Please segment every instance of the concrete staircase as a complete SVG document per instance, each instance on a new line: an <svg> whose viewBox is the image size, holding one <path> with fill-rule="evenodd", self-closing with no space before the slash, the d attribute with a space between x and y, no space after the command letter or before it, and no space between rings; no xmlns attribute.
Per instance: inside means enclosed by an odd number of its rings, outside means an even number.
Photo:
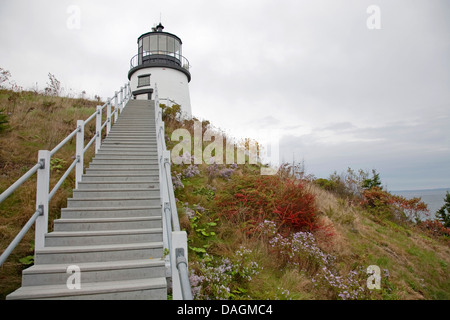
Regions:
<svg viewBox="0 0 450 320"><path fill-rule="evenodd" d="M68 199L66 208L62 209L61 218L54 221L54 231L46 235L44 249L35 251L35 265L23 271L22 287L7 296L7 299L167 299L167 285L163 255L163 238L155 126L153 101L130 100L83 176L78 188L73 191L73 197ZM67 282L72 273L67 271L73 264L80 269L80 289L70 289Z"/></svg>

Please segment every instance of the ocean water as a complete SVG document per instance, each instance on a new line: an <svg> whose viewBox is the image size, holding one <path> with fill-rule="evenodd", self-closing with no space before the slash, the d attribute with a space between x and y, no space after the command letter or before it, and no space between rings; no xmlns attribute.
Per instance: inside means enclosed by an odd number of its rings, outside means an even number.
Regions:
<svg viewBox="0 0 450 320"><path fill-rule="evenodd" d="M409 199L416 197L420 197L423 202L427 204L430 211L429 219L434 219L436 211L440 209L445 203L444 199L447 191L450 192L450 188L442 188L438 189L413 190L390 191L392 192L390 193L402 196Z"/></svg>

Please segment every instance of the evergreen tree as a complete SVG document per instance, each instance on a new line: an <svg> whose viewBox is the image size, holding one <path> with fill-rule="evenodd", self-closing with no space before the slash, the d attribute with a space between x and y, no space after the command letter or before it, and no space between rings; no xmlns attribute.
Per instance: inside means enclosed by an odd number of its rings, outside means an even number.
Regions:
<svg viewBox="0 0 450 320"><path fill-rule="evenodd" d="M381 184L380 174L376 172L375 168L373 171L372 169L373 178L367 178L363 180L363 184L362 186L363 188L368 190L375 187L382 189Z"/></svg>
<svg viewBox="0 0 450 320"><path fill-rule="evenodd" d="M446 196L444 199L445 203L436 213L436 217L443 223L444 227L450 228L450 194L447 190L446 195Z"/></svg>

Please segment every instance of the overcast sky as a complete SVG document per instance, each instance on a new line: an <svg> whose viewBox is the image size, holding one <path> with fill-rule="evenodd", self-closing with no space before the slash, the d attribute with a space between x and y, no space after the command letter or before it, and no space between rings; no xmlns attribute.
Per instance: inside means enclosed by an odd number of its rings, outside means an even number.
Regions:
<svg viewBox="0 0 450 320"><path fill-rule="evenodd" d="M339 173L349 168L378 171L389 190L450 187L450 2L446 0L303 0L262 0L128 1L0 0L0 67L10 71L15 82L27 89L37 85L42 90L46 85L49 71L61 81L65 93L78 96L84 89L90 97L97 95L106 98L126 82L130 58L137 53L137 38L159 22L161 16L165 31L178 35L183 40L183 54L192 64L190 88L193 116L209 120L216 126L236 137L246 136L257 139L260 133L269 133L278 138L282 161L304 161L307 172L325 178L335 171ZM79 9L79 25L73 24L73 6ZM368 29L368 22L379 22L380 29ZM373 11L366 11L371 4L380 9L379 16Z"/></svg>

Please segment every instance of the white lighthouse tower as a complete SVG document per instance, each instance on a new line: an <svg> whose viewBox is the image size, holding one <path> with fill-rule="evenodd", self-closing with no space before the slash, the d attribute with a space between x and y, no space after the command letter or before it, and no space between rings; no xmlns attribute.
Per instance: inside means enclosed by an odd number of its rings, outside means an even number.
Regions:
<svg viewBox="0 0 450 320"><path fill-rule="evenodd" d="M138 54L131 59L130 68L128 73L132 94L134 99L150 99L156 84L160 101L169 106L176 104L180 105L183 116L191 118L192 116L189 89L188 85L191 79L190 68L189 62L182 54L182 42L179 37L171 33L163 32L164 27L159 23L152 31L141 35L138 39Z"/></svg>

